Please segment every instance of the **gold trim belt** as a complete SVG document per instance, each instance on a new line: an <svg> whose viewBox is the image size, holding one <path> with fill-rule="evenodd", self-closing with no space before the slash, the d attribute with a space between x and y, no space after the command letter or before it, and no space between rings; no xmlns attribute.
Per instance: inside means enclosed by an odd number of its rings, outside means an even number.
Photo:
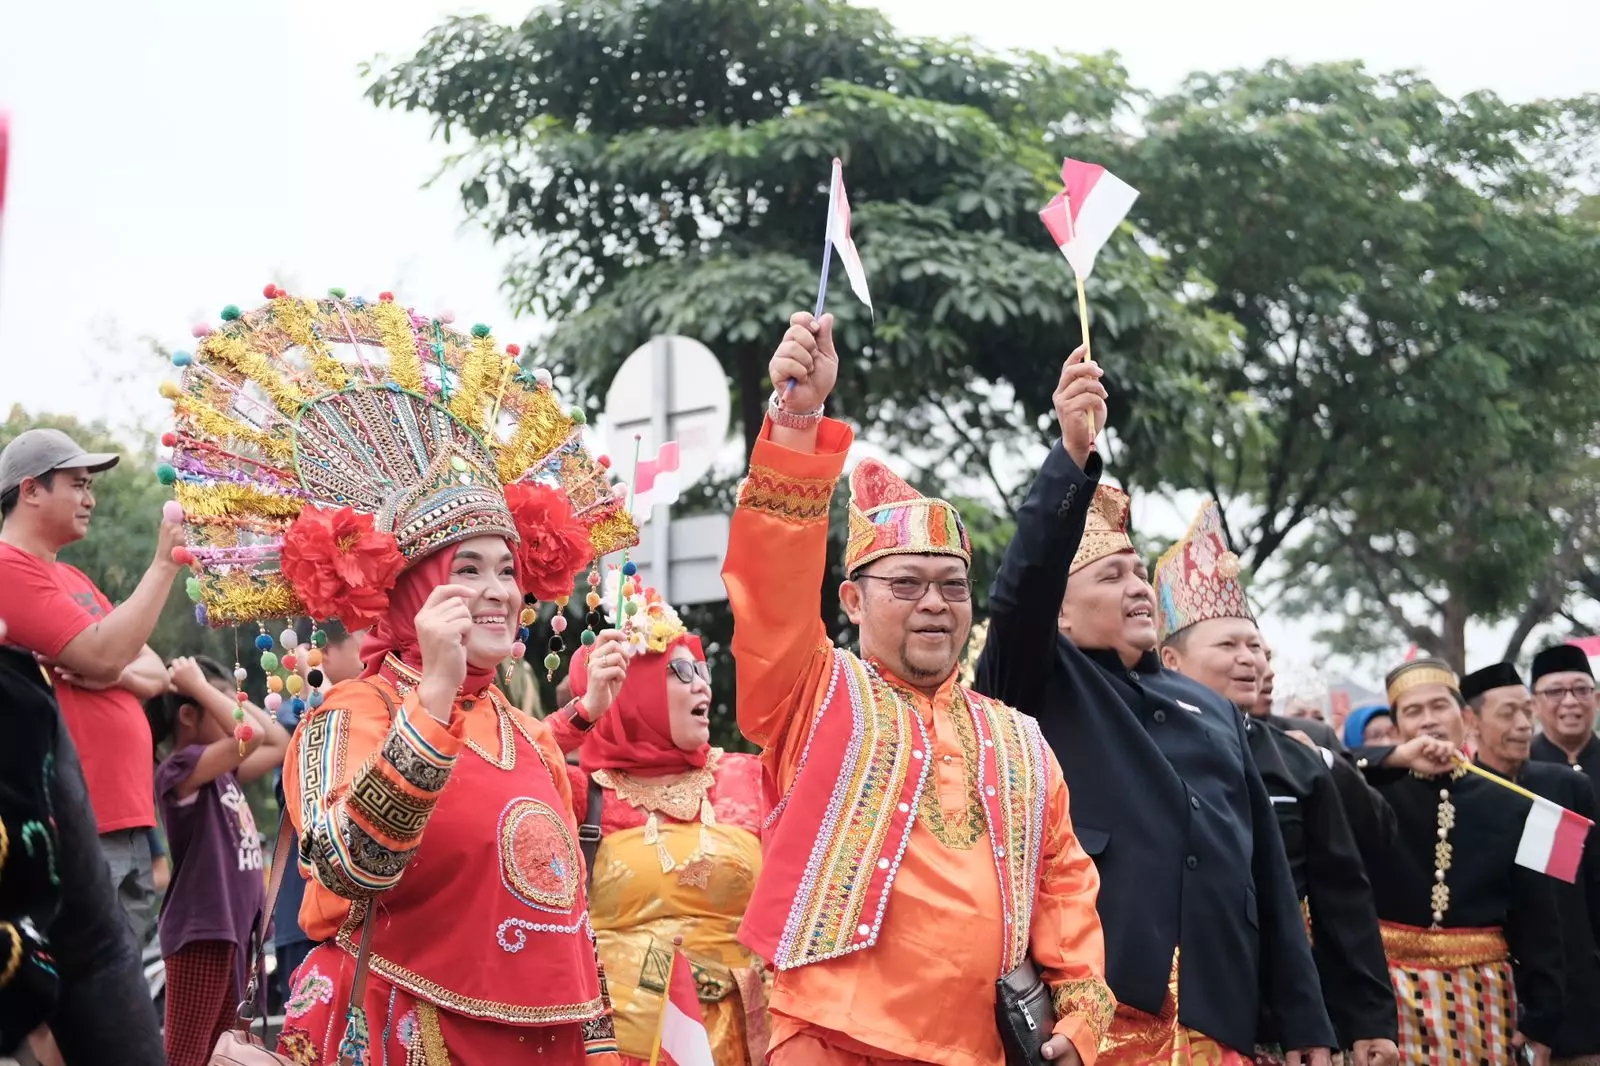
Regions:
<svg viewBox="0 0 1600 1066"><path fill-rule="evenodd" d="M1391 962L1403 966L1424 969L1449 970L1509 960L1509 948L1500 928L1473 928L1429 929L1380 921L1380 931L1386 955Z"/></svg>

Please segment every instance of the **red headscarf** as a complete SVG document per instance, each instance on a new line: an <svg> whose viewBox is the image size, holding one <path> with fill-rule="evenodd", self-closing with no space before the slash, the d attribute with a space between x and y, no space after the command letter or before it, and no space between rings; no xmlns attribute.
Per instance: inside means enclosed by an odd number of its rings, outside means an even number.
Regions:
<svg viewBox="0 0 1600 1066"><path fill-rule="evenodd" d="M365 668L362 676L371 677L381 670L386 655L392 652L411 669L420 673L423 668L414 620L435 588L448 582L456 546L450 545L429 555L403 573L390 593L388 611L363 639L360 655ZM480 669L469 663L462 691L477 692L492 684L495 678L494 667Z"/></svg>
<svg viewBox="0 0 1600 1066"><path fill-rule="evenodd" d="M668 704L668 669L666 664L676 646L686 646L696 661L706 661L699 637L686 633L672 640L661 653L636 654L630 661L625 679L614 703L593 726L580 749L580 768L587 774L599 769L614 769L632 774L662 775L703 767L708 760L709 742L692 751L682 750L672 742ZM589 648L583 647L574 655L569 677L574 696L581 696L588 690L587 665Z"/></svg>

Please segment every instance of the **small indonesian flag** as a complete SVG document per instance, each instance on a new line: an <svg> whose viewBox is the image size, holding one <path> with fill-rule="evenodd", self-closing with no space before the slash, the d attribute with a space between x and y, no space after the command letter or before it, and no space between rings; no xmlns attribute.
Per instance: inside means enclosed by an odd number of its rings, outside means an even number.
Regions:
<svg viewBox="0 0 1600 1066"><path fill-rule="evenodd" d="M1054 197L1040 213L1040 217L1079 278L1091 275L1098 252L1127 215L1138 195L1137 191L1098 165L1080 162L1069 158L1064 161L1061 174L1065 190Z"/></svg>
<svg viewBox="0 0 1600 1066"><path fill-rule="evenodd" d="M871 311L872 303L862 262L850 232L851 213L842 175L842 162L837 158L833 160L826 234L826 242L830 251L825 251L825 262L831 255L831 249L836 249L844 266L852 291Z"/></svg>
<svg viewBox="0 0 1600 1066"><path fill-rule="evenodd" d="M634 479L633 513L638 517L648 518L656 505L671 505L679 499L680 489L678 473L680 466L679 444L674 440L662 444L654 457L638 462Z"/></svg>
<svg viewBox="0 0 1600 1066"><path fill-rule="evenodd" d="M1536 796L1526 821L1515 858L1516 863L1570 883L1575 881L1586 838L1593 823L1547 799Z"/></svg>
<svg viewBox="0 0 1600 1066"><path fill-rule="evenodd" d="M1573 638L1567 642L1578 648L1591 658L1600 657L1600 637L1590 636L1591 637Z"/></svg>
<svg viewBox="0 0 1600 1066"><path fill-rule="evenodd" d="M675 951L671 965L667 997L664 1003L659 1024L658 1054L652 1056L651 1065L670 1064L674 1066L716 1066L700 1007L697 991L690 964L681 951Z"/></svg>

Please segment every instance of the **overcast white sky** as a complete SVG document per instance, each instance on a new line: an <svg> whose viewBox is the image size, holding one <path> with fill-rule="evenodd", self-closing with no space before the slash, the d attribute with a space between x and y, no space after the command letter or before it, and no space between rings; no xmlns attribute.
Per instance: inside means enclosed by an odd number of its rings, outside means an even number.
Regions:
<svg viewBox="0 0 1600 1066"><path fill-rule="evenodd" d="M422 308L454 308L465 321L488 321L503 339L519 338L498 288L500 256L478 232L463 227L452 187L421 188L443 155L422 118L379 111L362 100L357 64L377 54L404 55L446 14L485 11L506 21L522 17L529 2L456 4L434 0L295 0L249 5L201 0L58 0L48 3L0 3L0 107L12 115L10 179L0 243L0 404L152 424L166 417L154 390L162 375L135 342L147 335L175 345L228 302L249 306L269 281L306 293L337 285L369 296L385 288ZM1376 68L1419 67L1451 94L1487 87L1515 100L1600 90L1600 5L1591 0L1524 0L1507 19L1505 4L1474 0L1348 0L1340 4L1247 0L1141 0L1104 6L1014 1L887 0L877 5L911 33L973 36L991 45L1119 51L1141 86L1169 90L1190 70L1257 64L1274 56L1300 61L1359 58ZM1314 653L1306 627L1268 618L1286 659L1304 664ZM1187 523L1171 501L1145 500L1138 521L1146 529ZM1483 634L1474 644L1483 656L1498 654L1497 642Z"/></svg>

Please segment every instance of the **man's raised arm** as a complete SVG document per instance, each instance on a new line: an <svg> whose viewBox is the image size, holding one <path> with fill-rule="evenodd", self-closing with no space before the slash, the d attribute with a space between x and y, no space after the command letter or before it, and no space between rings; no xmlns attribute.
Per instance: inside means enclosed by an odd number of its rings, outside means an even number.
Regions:
<svg viewBox="0 0 1600 1066"><path fill-rule="evenodd" d="M1055 654L1058 617L1073 559L1081 540L1102 467L1093 445L1098 430L1105 422L1105 396L1100 365L1086 362L1081 348L1067 360L1053 398L1062 437L1050 450L1016 519L1016 527L991 591L989 632L977 667L975 689L1030 714L1035 712Z"/></svg>
<svg viewBox="0 0 1600 1066"><path fill-rule="evenodd" d="M797 724L809 721L831 665L831 643L821 617L821 586L826 574L829 504L854 435L849 427L820 413L837 377L838 358L833 346L831 314L814 323L810 314L798 313L768 366L776 388L765 425L752 453L750 471L740 487L722 575L736 624L731 646L737 663L738 717L742 733L773 755L772 769L793 766L784 749Z"/></svg>

